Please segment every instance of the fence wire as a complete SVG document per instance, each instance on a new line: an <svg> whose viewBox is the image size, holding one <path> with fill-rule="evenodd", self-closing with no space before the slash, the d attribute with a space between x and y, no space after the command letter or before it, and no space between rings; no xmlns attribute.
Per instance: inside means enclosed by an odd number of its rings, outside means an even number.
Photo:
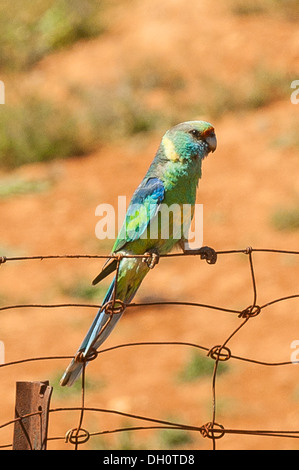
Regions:
<svg viewBox="0 0 299 470"><path fill-rule="evenodd" d="M81 382L81 392L80 405L75 407L62 407L50 408L49 413L72 412L79 412L79 418L76 426L69 430L62 436L48 437L48 441L64 441L73 445L75 450L94 436L100 436L128 431L160 429L185 430L198 433L204 438L211 439L211 448L215 450L217 441L227 435L237 434L247 436L249 435L299 439L299 422L297 430L241 429L234 429L228 428L217 422L216 410L217 394L217 374L220 362L234 359L240 361L271 367L275 367L298 363L299 361L281 361L271 362L258 360L233 354L228 345L232 338L252 319L258 315L269 306L295 298L299 298L299 293L277 298L258 306L257 299L257 284L253 259L255 253L269 253L299 255L299 251L249 247L245 249L240 249L216 251L212 250L214 258L200 256L211 264L215 263L218 256L234 254L238 253L247 255L251 281L252 303L242 310L231 309L209 304L185 301L160 301L125 304L114 296L108 307L110 318L125 308L131 309L149 306L179 306L205 308L235 314L240 319L240 323L227 337L222 343L209 348L196 343L179 341L159 341L135 342L120 344L94 352L93 356L85 359L89 361L106 352L126 348L148 345L188 346L205 352L210 358L214 359L214 365L212 377L212 413L210 421L199 426L134 414L106 408L89 407L85 405L86 397L86 372L84 364ZM90 432L83 427L84 417L88 412L97 413L106 413L132 419L143 424L113 429ZM105 259L116 257L117 261L117 273L119 268L119 263L123 257L144 258L144 255L113 255L76 254L72 255L22 256L13 257L0 256L0 266L8 262L40 260L96 258ZM14 309L33 308L55 309L64 307L89 308L98 309L102 306L88 303L58 303L47 304L27 303L2 306L0 311L6 311ZM0 369L15 365L19 365L30 362L63 359L72 359L74 356L64 355L57 356L30 357L0 364ZM0 429L13 424L35 414L31 413L0 424ZM196 256L200 254L194 251L189 253L174 253L160 256L165 258L187 256ZM11 448L12 444L0 444L0 448ZM113 291L116 292L117 282Z"/></svg>

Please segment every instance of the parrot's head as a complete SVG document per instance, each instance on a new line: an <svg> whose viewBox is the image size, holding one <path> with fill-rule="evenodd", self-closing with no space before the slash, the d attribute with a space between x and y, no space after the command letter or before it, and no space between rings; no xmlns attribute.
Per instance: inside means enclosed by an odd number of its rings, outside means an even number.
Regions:
<svg viewBox="0 0 299 470"><path fill-rule="evenodd" d="M167 159L171 161L193 161L198 159L202 160L204 158L211 152L215 151L217 144L215 132L213 127L210 123L203 121L187 121L177 125L168 130L163 137L162 144L163 152Z"/></svg>

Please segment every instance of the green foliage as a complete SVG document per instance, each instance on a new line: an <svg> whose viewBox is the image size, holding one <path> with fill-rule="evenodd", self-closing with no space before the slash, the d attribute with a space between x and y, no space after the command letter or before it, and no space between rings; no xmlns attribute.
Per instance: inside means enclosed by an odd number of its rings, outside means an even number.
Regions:
<svg viewBox="0 0 299 470"><path fill-rule="evenodd" d="M187 363L179 373L178 378L181 382L191 382L203 377L211 377L213 373L215 362L214 360L197 352L193 352L190 357ZM228 370L228 365L224 362L218 362L217 371L217 375L220 375Z"/></svg>
<svg viewBox="0 0 299 470"><path fill-rule="evenodd" d="M28 180L16 177L6 177L0 179L0 199L8 198L13 196L20 195L36 193L42 192L47 190L52 187L53 181L49 179Z"/></svg>
<svg viewBox="0 0 299 470"><path fill-rule="evenodd" d="M262 65L252 69L250 73L231 83L200 74L195 77L198 89L198 103L194 102L194 94L190 93L188 79L170 65L144 59L139 65L127 70L127 75L122 76L114 87L99 87L69 86L67 102L60 105L53 104L51 100L35 96L20 97L18 102L6 104L0 107L0 167L13 168L27 163L48 161L54 159L87 154L103 142L109 142L169 127L176 122L189 119L190 115L206 115L212 119L220 117L229 112L238 112L259 108L290 94L290 77L278 70ZM32 64L50 52L69 45L79 39L91 37L103 31L103 19L107 3L94 0L38 0L26 3L25 9L21 0L3 0L0 4L0 67L16 67L20 69ZM151 92L155 90L161 90L161 104L151 104Z"/></svg>
<svg viewBox="0 0 299 470"><path fill-rule="evenodd" d="M274 101L281 99L289 95L290 83L290 78L287 74L275 69L273 70L263 66L257 66L250 73L231 85L225 82L221 82L217 79L205 78L202 88L206 90L205 96L200 98L201 100L199 106L203 112L217 118L222 116L228 112L239 112L257 109L267 105Z"/></svg>
<svg viewBox="0 0 299 470"><path fill-rule="evenodd" d="M299 230L299 206L294 207L286 209L279 208L272 214L271 218L271 222L273 226L276 230L285 231L290 231Z"/></svg>
<svg viewBox="0 0 299 470"><path fill-rule="evenodd" d="M162 114L153 111L143 103L135 89L125 83L120 83L118 87L114 89L97 87L93 87L85 88L75 87L71 90L74 98L80 103L80 108L83 118L90 125L91 133L96 131L98 136L101 141L112 141L117 138L126 137L151 131L156 128L161 124Z"/></svg>
<svg viewBox="0 0 299 470"><path fill-rule="evenodd" d="M69 45L83 38L89 38L100 34L104 29L102 18L102 2L95 0L37 0L24 4L24 0L2 0L0 4L0 68L21 69L30 66L47 54L53 51Z"/></svg>
<svg viewBox="0 0 299 470"><path fill-rule="evenodd" d="M61 387L59 383L63 373L61 370L50 379L50 384L53 388L53 391L55 398L63 398L67 399L73 396L80 396L82 389L82 384L80 379L75 382L71 387ZM85 390L91 391L94 390L98 390L106 385L101 379L94 380L87 377L85 379Z"/></svg>
<svg viewBox="0 0 299 470"><path fill-rule="evenodd" d="M266 15L277 16L282 19L285 19L289 21L294 21L298 19L299 13L299 4L298 0L263 0L262 2L259 0L252 0L245 2L242 0L231 0L231 11L235 14L240 16L257 15Z"/></svg>
<svg viewBox="0 0 299 470"><path fill-rule="evenodd" d="M149 101L152 90L160 90L162 99L154 117L159 119L162 125L170 124L187 119L191 115L204 115L218 118L229 112L241 112L260 108L270 103L290 96L290 84L292 77L281 69L271 67L264 63L258 63L246 74L241 75L237 80L221 79L215 75L210 74L206 76L202 71L198 72L196 78L198 102L194 100L194 91L191 84L181 72L173 71L171 67L161 62L153 62L138 68L136 67L128 71L126 78L120 83L118 92L125 98L126 94L130 97L129 101L132 105L138 96L139 98L137 102L140 106L142 102Z"/></svg>
<svg viewBox="0 0 299 470"><path fill-rule="evenodd" d="M147 59L148 60L141 60L138 65L130 70L127 77L128 84L136 90L147 91L158 89L162 89L167 90L173 93L174 92L184 89L186 85L185 79L181 71L175 68L170 67L166 62L162 63L156 63L155 61Z"/></svg>
<svg viewBox="0 0 299 470"><path fill-rule="evenodd" d="M73 155L78 155L82 154L91 148L91 142L86 142L78 118L65 109L56 107L48 101L35 97L26 97L21 103L14 105L6 105L0 107L0 165L5 167L12 168L27 163L50 160L54 158L64 158Z"/></svg>
<svg viewBox="0 0 299 470"><path fill-rule="evenodd" d="M119 434L118 439L118 450L131 450L135 448L136 444L135 442L134 444L134 433L131 432L133 431L124 431ZM129 423L124 423L121 425L125 428L126 427L130 427Z"/></svg>
<svg viewBox="0 0 299 470"><path fill-rule="evenodd" d="M251 87L246 87L244 95L244 100L245 108L250 109L256 109L289 95L290 77L278 70L271 70L261 66L254 69L251 79L253 86Z"/></svg>
<svg viewBox="0 0 299 470"><path fill-rule="evenodd" d="M180 429L176 430L172 429L165 429L159 432L159 448L164 449L171 449L180 448L192 443L193 440L191 435L188 431Z"/></svg>
<svg viewBox="0 0 299 470"><path fill-rule="evenodd" d="M293 126L290 126L287 130L282 133L277 135L273 140L271 143L273 147L284 149L292 148L298 150L299 148L299 139L297 127L297 122L295 122Z"/></svg>
<svg viewBox="0 0 299 470"><path fill-rule="evenodd" d="M161 124L161 117L149 110L136 99L132 90L124 94L116 94L108 90L101 90L96 88L88 90L71 90L70 101L77 104L71 106L55 105L49 100L39 97L27 96L21 97L19 102L11 105L0 106L0 166L8 168L14 168L27 163L48 161L55 159L83 155L89 152L102 142L112 141L116 139L150 131Z"/></svg>
<svg viewBox="0 0 299 470"><path fill-rule="evenodd" d="M107 290L107 285L101 284L96 287L92 286L90 280L80 280L69 286L63 288L63 292L64 294L74 298L78 298L86 300L91 300L100 303Z"/></svg>
<svg viewBox="0 0 299 470"><path fill-rule="evenodd" d="M164 429L156 431L150 437L144 438L141 433L133 430L129 430L130 426L135 426L125 421L117 426L126 430L116 433L113 441L107 439L107 436L93 436L89 444L89 448L95 450L99 450L103 449L108 450L129 450L136 449L134 450L165 449L178 449L185 448L193 442L192 432L180 429ZM173 417L170 421L176 421Z"/></svg>

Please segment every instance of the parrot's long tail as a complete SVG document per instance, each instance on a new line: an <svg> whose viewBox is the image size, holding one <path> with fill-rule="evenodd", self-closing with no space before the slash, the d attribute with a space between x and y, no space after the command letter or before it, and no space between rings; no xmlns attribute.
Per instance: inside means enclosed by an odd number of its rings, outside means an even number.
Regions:
<svg viewBox="0 0 299 470"><path fill-rule="evenodd" d="M74 382L81 374L84 366L88 362L83 360L88 357L88 355L95 351L107 338L124 312L124 308L120 312L115 314L107 313L103 306L112 300L115 284L115 277L109 288L103 301L102 307L100 308L83 341L76 355L67 368L60 382L60 386L71 386ZM81 360L77 360L80 355Z"/></svg>

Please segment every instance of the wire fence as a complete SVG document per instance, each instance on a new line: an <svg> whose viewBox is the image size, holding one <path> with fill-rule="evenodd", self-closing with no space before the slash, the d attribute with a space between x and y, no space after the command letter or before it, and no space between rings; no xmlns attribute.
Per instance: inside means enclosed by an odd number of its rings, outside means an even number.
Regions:
<svg viewBox="0 0 299 470"><path fill-rule="evenodd" d="M297 430L245 429L233 429L225 427L218 422L216 408L217 398L217 378L219 370L219 363L233 359L238 361L251 363L268 367L280 367L298 362L293 360L273 362L263 361L235 355L228 346L231 340L246 324L272 305L284 302L299 297L299 293L273 299L262 305L258 304L256 273L254 265L254 253L263 253L287 254L298 257L299 251L258 248L249 247L245 249L216 251L209 249L203 254L202 252L178 253L168 254L161 257L174 257L199 255L210 264L214 264L219 256L232 255L238 253L247 256L251 282L252 303L241 310L232 309L214 305L183 301L159 301L125 304L114 296L105 309L110 315L110 319L127 308L133 309L139 307L168 305L211 309L234 314L240 319L240 323L222 342L209 348L196 343L179 341L153 341L126 343L93 352L85 361L94 360L99 355L109 351L146 345L153 345L186 346L203 351L215 361L211 381L211 395L212 409L210 421L199 426L173 421L166 420L109 409L86 406L86 377L85 362L81 382L81 394L80 403L75 407L58 407L49 409L49 415L67 411L79 413L79 417L76 425L62 436L48 437L48 441L64 441L73 445L76 450L94 436L100 436L128 431L137 431L147 429L165 429L191 431L198 433L204 438L210 439L212 449L216 450L216 443L226 435L236 434L246 436L250 435L276 437L292 439L299 439L299 422ZM88 412L116 415L134 420L134 425L113 429L90 432L83 426L85 416ZM104 259L116 257L118 274L119 264L123 257L144 257L144 255L63 255L0 257L0 266L12 261L24 261L60 259L100 258ZM88 303L68 303L42 304L29 303L23 304L7 305L0 307L1 313L12 309L33 308L56 309L62 307L93 308L97 309L101 306ZM30 357L0 364L0 369L35 361L46 361L60 359L72 359L74 356L60 356ZM0 424L1 429L27 417L27 415ZM11 448L12 444L0 444L0 448ZM116 293L117 282L114 289Z"/></svg>

